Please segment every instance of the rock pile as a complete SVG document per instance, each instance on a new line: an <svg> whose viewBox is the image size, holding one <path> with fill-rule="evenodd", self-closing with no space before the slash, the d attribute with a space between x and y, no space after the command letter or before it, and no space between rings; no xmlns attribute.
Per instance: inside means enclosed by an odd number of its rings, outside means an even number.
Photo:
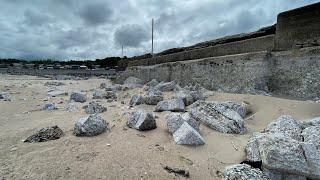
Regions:
<svg viewBox="0 0 320 180"><path fill-rule="evenodd" d="M86 93L78 92L72 92L72 94L70 96L70 100L72 100L76 102L82 102L80 103L86 102L87 98L87 97Z"/></svg>
<svg viewBox="0 0 320 180"><path fill-rule="evenodd" d="M190 112L192 117L197 120L200 121L205 124L209 127L220 132L225 133L236 134L240 134L245 133L246 129L244 125L244 120L239 113L230 107L228 103L210 102L203 101L199 101L195 103L191 106ZM241 114L246 114L246 113L241 111ZM244 109L240 108L238 108L242 110Z"/></svg>
<svg viewBox="0 0 320 180"><path fill-rule="evenodd" d="M97 102L93 102L95 101L91 102L90 101L89 105L84 106L83 108L84 108L86 113L89 114L95 114L102 113L108 110L107 109L107 108L103 106Z"/></svg>
<svg viewBox="0 0 320 180"><path fill-rule="evenodd" d="M279 180L284 179L320 179L320 154L319 149L320 137L319 135L320 127L317 123L317 118L305 123L301 123L290 116L281 116L276 121L269 124L264 131L260 133L256 133L252 136L245 149L247 154L247 162L261 162L263 173L271 179Z"/></svg>
<svg viewBox="0 0 320 180"><path fill-rule="evenodd" d="M77 136L94 136L98 135L102 133L107 129L109 129L109 125L104 119L99 116L95 114L93 114L79 119L76 123L74 129L74 134Z"/></svg>
<svg viewBox="0 0 320 180"><path fill-rule="evenodd" d="M64 133L63 132L58 126L54 126L50 127L44 128L39 131L33 135L32 135L25 140L23 141L26 142L32 143L39 142L43 142L47 141L54 140L58 139L63 136Z"/></svg>
<svg viewBox="0 0 320 180"><path fill-rule="evenodd" d="M136 112L132 112L128 114L127 115L128 120L127 121L127 126L131 128L138 129L136 130L142 131L151 130L157 128L155 119L152 113L149 113L142 110L140 110Z"/></svg>

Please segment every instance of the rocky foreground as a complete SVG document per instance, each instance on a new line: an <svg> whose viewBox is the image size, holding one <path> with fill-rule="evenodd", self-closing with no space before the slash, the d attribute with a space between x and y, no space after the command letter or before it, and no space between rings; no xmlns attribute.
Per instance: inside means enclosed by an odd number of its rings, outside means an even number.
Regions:
<svg viewBox="0 0 320 180"><path fill-rule="evenodd" d="M230 95L211 92L196 84L182 87L174 82L159 82L153 80L143 85L139 79L130 76L123 84L114 84L104 79L72 80L54 80L25 77L3 76L0 92L1 133L0 144L0 179L86 179L90 178L95 179L179 179L183 178L198 179L276 179L320 179L320 116L320 105L315 102L285 100L269 97L246 95ZM294 115L302 118L297 120Z"/></svg>

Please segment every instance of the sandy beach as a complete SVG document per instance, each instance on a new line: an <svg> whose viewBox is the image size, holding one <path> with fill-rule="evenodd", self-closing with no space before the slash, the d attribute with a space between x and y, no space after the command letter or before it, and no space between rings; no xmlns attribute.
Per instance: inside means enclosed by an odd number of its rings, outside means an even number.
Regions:
<svg viewBox="0 0 320 180"><path fill-rule="evenodd" d="M226 166L239 163L245 160L244 148L252 134L263 130L270 122L275 121L280 115L290 115L299 120L304 121L320 116L320 104L310 101L302 101L266 96L242 94L231 94L214 92L206 100L223 101L233 100L249 102L252 112L245 117L245 125L248 129L246 133L241 135L223 134L209 128L201 123L200 130L206 144L202 146L194 147L176 145L167 129L165 117L169 112L155 112L157 128L150 131L142 132L126 127L126 120L121 114L142 108L150 112L154 111L154 106L146 105L141 105L129 108L130 97L135 93L143 92L143 88L138 88L117 92L118 100L110 103L106 100L98 100L107 108L106 112L99 114L110 124L111 130L94 137L77 137L73 135L74 124L79 118L87 115L82 107L92 101L92 91L99 88L100 83L112 83L107 79L91 78L87 80L72 80L54 81L65 83L65 85L50 87L43 85L47 82L53 81L49 79L31 76L0 75L0 91L10 93L12 101L0 101L0 179L118 179L186 179L183 177L169 173L162 167L167 166L185 169L190 172L190 179L221 179L221 173ZM57 125L65 132L63 137L57 140L39 143L26 143L22 141L42 128ZM89 99L84 103L76 103L77 110L70 112L66 111L64 107L68 104L71 91L86 91ZM47 94L52 87L69 93L69 95L49 98ZM58 110L44 111L40 109L46 102L52 102L58 104ZM170 91L166 96L171 96Z"/></svg>

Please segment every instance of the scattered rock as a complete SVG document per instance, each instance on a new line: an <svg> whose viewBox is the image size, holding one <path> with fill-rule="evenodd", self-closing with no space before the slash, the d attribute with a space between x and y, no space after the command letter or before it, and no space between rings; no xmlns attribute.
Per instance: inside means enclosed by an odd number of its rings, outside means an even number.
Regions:
<svg viewBox="0 0 320 180"><path fill-rule="evenodd" d="M152 113L148 113L144 111L140 110L140 111L130 113L126 116L128 116L128 120L127 123L128 127L136 129L142 131L155 129L157 126L156 127L156 122Z"/></svg>
<svg viewBox="0 0 320 180"><path fill-rule="evenodd" d="M179 145L189 145L194 146L201 145L205 144L204 140L200 134L186 122L184 122L180 127L180 128L176 130L173 134L174 141Z"/></svg>
<svg viewBox="0 0 320 180"><path fill-rule="evenodd" d="M152 88L159 84L159 83L156 79L152 79L152 80L145 84L145 86L144 90L147 91L151 88Z"/></svg>
<svg viewBox="0 0 320 180"><path fill-rule="evenodd" d="M55 105L57 104L51 103L47 103L49 104L45 104L42 109L43 110L56 110L59 108Z"/></svg>
<svg viewBox="0 0 320 180"><path fill-rule="evenodd" d="M148 105L157 105L161 100L162 102L164 98L163 97L163 93L161 91L151 88L151 90L150 88L144 97L144 103Z"/></svg>
<svg viewBox="0 0 320 180"><path fill-rule="evenodd" d="M246 129L244 125L244 121L242 117L236 112L232 109L222 103L214 102L199 101L195 103L194 103L190 110L191 117L192 117L197 120L202 122L211 128L220 132L225 133L236 134L240 134L245 133Z"/></svg>
<svg viewBox="0 0 320 180"><path fill-rule="evenodd" d="M177 87L176 83L173 81L169 82L161 82L153 88L160 90L161 92L172 91Z"/></svg>
<svg viewBox="0 0 320 180"><path fill-rule="evenodd" d="M95 114L93 114L86 117L80 118L76 123L74 129L74 134L77 136L94 136L98 135L102 133L107 129L109 129L109 124L103 119L99 116Z"/></svg>
<svg viewBox="0 0 320 180"><path fill-rule="evenodd" d="M117 84L113 84L113 85L106 86L105 89L107 91L111 91L115 92L118 91L122 91L123 89L122 85Z"/></svg>
<svg viewBox="0 0 320 180"><path fill-rule="evenodd" d="M23 141L26 142L32 143L39 142L43 142L47 141L54 140L58 139L63 136L64 133L63 132L58 126L53 126L51 127L43 128L35 134L29 137L25 140Z"/></svg>
<svg viewBox="0 0 320 180"><path fill-rule="evenodd" d="M181 125L185 122L186 122L197 131L199 132L199 122L198 122L192 118L188 112L183 114L175 113L171 113L166 116L167 121L167 125L169 133L172 134L178 129L179 129Z"/></svg>
<svg viewBox="0 0 320 180"><path fill-rule="evenodd" d="M168 100L160 101L157 105L155 109L156 112L168 111L177 112L184 112L185 108L185 107L184 103L182 99L172 99Z"/></svg>
<svg viewBox="0 0 320 180"><path fill-rule="evenodd" d="M86 102L87 98L87 95L85 93L79 92L72 92L72 94L70 96L70 100L72 100L76 102L82 102L80 103Z"/></svg>
<svg viewBox="0 0 320 180"><path fill-rule="evenodd" d="M105 93L105 97L106 99L117 100L117 94L113 91L106 91Z"/></svg>
<svg viewBox="0 0 320 180"><path fill-rule="evenodd" d="M131 99L129 104L131 105L129 106L133 106L142 104L144 101L144 99L142 95L140 94L137 94L133 95Z"/></svg>
<svg viewBox="0 0 320 180"><path fill-rule="evenodd" d="M89 114L95 114L102 113L108 110L107 109L107 108L101 105L97 102L90 102L89 105L84 106L83 108L84 108L86 113Z"/></svg>
<svg viewBox="0 0 320 180"><path fill-rule="evenodd" d="M47 82L43 85L46 86L61 86L65 85L65 83L53 81L49 81L51 82Z"/></svg>
<svg viewBox="0 0 320 180"><path fill-rule="evenodd" d="M101 88L99 89L103 89L107 87L106 83L101 83L99 87Z"/></svg>
<svg viewBox="0 0 320 180"><path fill-rule="evenodd" d="M269 179L265 176L264 175L260 169L256 169L246 164L236 164L238 165L234 165L226 167L224 173L225 180L267 180Z"/></svg>
<svg viewBox="0 0 320 180"><path fill-rule="evenodd" d="M190 91L183 90L179 90L181 91L176 92L175 97L177 99L182 99L185 105L186 106L187 106L193 103L194 102L195 102L193 98L193 96L192 96Z"/></svg>
<svg viewBox="0 0 320 180"><path fill-rule="evenodd" d="M188 177L190 176L189 171L182 169L173 167L165 166L164 169L170 173L174 173L176 175L181 175L181 176L189 178Z"/></svg>
<svg viewBox="0 0 320 180"><path fill-rule="evenodd" d="M9 101L10 101L10 94L7 92L0 92L0 100Z"/></svg>

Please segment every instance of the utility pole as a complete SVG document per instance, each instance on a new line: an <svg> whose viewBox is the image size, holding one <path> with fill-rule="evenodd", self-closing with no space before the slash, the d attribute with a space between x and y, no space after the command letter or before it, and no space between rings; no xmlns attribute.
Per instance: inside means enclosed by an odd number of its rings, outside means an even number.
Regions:
<svg viewBox="0 0 320 180"><path fill-rule="evenodd" d="M122 46L121 57L123 58L124 57L123 54L123 44Z"/></svg>
<svg viewBox="0 0 320 180"><path fill-rule="evenodd" d="M154 20L152 17L152 48L151 53L153 58L154 50Z"/></svg>

